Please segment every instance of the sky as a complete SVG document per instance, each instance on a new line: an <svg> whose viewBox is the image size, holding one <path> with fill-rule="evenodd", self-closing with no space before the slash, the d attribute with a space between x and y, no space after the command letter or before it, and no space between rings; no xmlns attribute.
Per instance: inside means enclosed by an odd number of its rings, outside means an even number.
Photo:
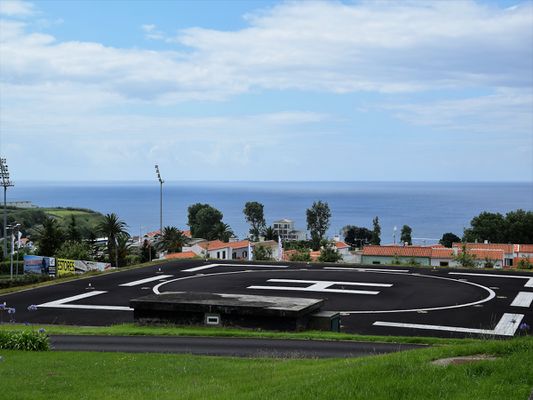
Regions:
<svg viewBox="0 0 533 400"><path fill-rule="evenodd" d="M533 1L504 1L214 1L0 1L0 154L7 159L13 180L52 181L155 180L154 164L159 164L164 180L332 181L533 181Z"/></svg>

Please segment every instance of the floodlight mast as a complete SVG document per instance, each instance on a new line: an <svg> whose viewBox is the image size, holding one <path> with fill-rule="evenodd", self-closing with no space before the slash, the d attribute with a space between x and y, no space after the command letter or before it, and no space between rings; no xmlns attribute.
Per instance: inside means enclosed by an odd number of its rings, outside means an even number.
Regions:
<svg viewBox="0 0 533 400"><path fill-rule="evenodd" d="M160 184L160 234L162 237L163 233L163 185L164 181L161 177L160 170L159 172L159 167L156 163L155 168L158 180Z"/></svg>
<svg viewBox="0 0 533 400"><path fill-rule="evenodd" d="M0 158L0 177L1 181L0 185L4 188L4 196L3 219L3 257L6 257L7 253L7 211L6 206L7 188L15 185L10 180L8 168L6 158Z"/></svg>

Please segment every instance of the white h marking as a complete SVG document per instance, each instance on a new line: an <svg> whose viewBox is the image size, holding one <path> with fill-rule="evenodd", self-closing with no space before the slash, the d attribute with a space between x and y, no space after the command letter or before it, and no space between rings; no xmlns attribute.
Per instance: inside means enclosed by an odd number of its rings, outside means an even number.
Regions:
<svg viewBox="0 0 533 400"><path fill-rule="evenodd" d="M334 293L357 294L376 295L380 293L379 291L349 290L351 289L331 289L330 287L334 285L353 286L387 287L391 287L392 284L373 283L355 282L320 281L306 280L276 279L270 279L266 282L295 283L306 283L311 284L306 287L284 286L250 286L246 289L276 290L304 291L321 292Z"/></svg>

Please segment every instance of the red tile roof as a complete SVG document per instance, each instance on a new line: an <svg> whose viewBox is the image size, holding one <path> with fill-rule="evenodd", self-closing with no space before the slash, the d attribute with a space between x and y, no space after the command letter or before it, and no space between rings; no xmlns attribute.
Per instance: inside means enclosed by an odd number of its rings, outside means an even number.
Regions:
<svg viewBox="0 0 533 400"><path fill-rule="evenodd" d="M503 260L504 256L504 251L499 249L467 249L468 252L476 257L476 260L486 260L484 259L493 260Z"/></svg>
<svg viewBox="0 0 533 400"><path fill-rule="evenodd" d="M170 253L165 256L165 259L184 259L193 258L197 256L194 252L190 251L186 251L188 252L174 253Z"/></svg>
<svg viewBox="0 0 533 400"><path fill-rule="evenodd" d="M448 259L452 259L454 256L454 250L450 248L442 248L438 247L440 248L432 248L431 257L431 258Z"/></svg>
<svg viewBox="0 0 533 400"><path fill-rule="evenodd" d="M512 253L513 251L513 244L490 243L467 243L465 244L467 249L477 249L490 250L488 249L497 250L501 250L505 252L506 253ZM452 246L455 247L461 248L463 247L463 243L453 243Z"/></svg>
<svg viewBox="0 0 533 400"><path fill-rule="evenodd" d="M340 249L349 248L350 246L344 242L340 241L339 242L335 242L335 245L337 249Z"/></svg>
<svg viewBox="0 0 533 400"><path fill-rule="evenodd" d="M418 246L384 246L368 245L363 248L362 256L388 256L395 257L393 256L402 257L425 257L430 258L432 253L432 249L428 247Z"/></svg>

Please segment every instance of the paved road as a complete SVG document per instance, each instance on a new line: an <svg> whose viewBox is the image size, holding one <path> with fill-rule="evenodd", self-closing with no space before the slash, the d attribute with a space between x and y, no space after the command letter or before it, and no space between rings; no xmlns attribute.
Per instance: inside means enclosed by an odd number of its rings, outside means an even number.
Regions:
<svg viewBox="0 0 533 400"><path fill-rule="evenodd" d="M53 335L50 340L54 350L65 351L101 351L147 353L182 353L200 355L250 357L307 358L337 358L360 357L428 347L421 345L340 341L292 340L264 339L231 338L189 337L148 336L89 336L67 335Z"/></svg>

